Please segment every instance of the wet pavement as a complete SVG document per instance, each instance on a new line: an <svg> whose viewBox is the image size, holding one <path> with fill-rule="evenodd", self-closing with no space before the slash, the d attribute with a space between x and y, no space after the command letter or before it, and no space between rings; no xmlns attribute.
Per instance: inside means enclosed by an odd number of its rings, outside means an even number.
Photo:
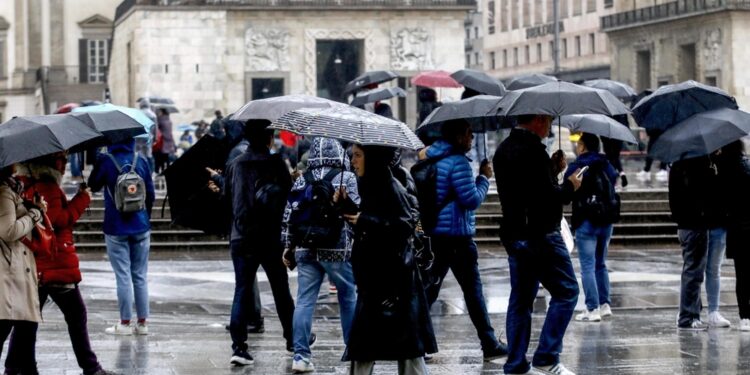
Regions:
<svg viewBox="0 0 750 375"><path fill-rule="evenodd" d="M233 288L232 266L227 253L152 254L149 273L152 311L149 337L113 337L104 333L104 328L118 320L114 276L103 254L84 254L81 264L84 280L81 286L89 311L89 326L93 346L105 368L125 374L282 374L291 372L291 357L286 354L268 283L263 272L259 274L266 325L266 333L250 335L250 351L256 363L246 368L232 368L229 363L231 341L223 325L227 323ZM561 361L580 374L719 374L750 373L750 332L742 333L735 329L713 329L706 332L680 332L675 327L679 287L680 258L678 250L618 250L610 253L610 262L614 318L600 323L570 322ZM450 274L433 309L433 318L440 350L429 367L431 374L500 374L504 360L483 364L478 341L466 311L460 289ZM339 361L343 348L336 301L324 282L313 324L319 340L313 350L313 360L318 373L343 374L349 370L347 364ZM57 307L49 304L45 310L45 321L40 327L37 349L39 366L42 374L80 374L71 348L64 321ZM480 256L480 266L492 321L497 331L504 338L504 323L509 291L508 268L504 253L499 251L483 251ZM736 325L738 319L734 293L734 274L731 260L725 263L722 275L722 313ZM548 298L541 292L534 313L532 351L541 327ZM392 374L396 372L395 363L381 363L376 368L376 374ZM289 273L294 295L296 291L296 273ZM578 308L583 309L583 293ZM574 263L578 268L575 252Z"/></svg>

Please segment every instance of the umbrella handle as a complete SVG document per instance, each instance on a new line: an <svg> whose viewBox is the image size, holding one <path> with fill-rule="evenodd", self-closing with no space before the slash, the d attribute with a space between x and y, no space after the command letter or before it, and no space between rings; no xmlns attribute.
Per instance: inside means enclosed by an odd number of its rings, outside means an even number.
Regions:
<svg viewBox="0 0 750 375"><path fill-rule="evenodd" d="M561 137L561 116L558 116L558 135L559 145L559 149L562 150L562 145L561 147L562 142Z"/></svg>

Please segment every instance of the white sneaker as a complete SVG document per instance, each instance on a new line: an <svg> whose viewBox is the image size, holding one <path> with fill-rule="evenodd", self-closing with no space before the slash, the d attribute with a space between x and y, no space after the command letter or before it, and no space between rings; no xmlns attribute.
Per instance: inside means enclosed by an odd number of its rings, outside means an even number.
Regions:
<svg viewBox="0 0 750 375"><path fill-rule="evenodd" d="M119 323L116 323L114 326L106 328L105 331L106 333L116 335L132 335L134 331L134 330L133 326L129 324L127 325Z"/></svg>
<svg viewBox="0 0 750 375"><path fill-rule="evenodd" d="M714 311L709 313L709 317L708 321L709 327L716 328L727 328L731 326L730 321L724 318L718 311Z"/></svg>
<svg viewBox="0 0 750 375"><path fill-rule="evenodd" d="M293 360L292 369L292 373L297 373L314 372L314 366L309 358L306 358L296 353Z"/></svg>
<svg viewBox="0 0 750 375"><path fill-rule="evenodd" d="M587 310L575 316L575 320L577 321L588 322L597 322L601 321L601 317L599 309L598 308L590 311Z"/></svg>
<svg viewBox="0 0 750 375"><path fill-rule="evenodd" d="M644 181L644 182L652 180L651 179L651 173L643 170L642 170L636 174L638 175L636 176L639 181Z"/></svg>
<svg viewBox="0 0 750 375"><path fill-rule="evenodd" d="M610 317L613 315L611 309L610 305L605 303L605 304L599 306L600 314L601 318Z"/></svg>
<svg viewBox="0 0 750 375"><path fill-rule="evenodd" d="M739 327L740 331L750 331L750 319L742 319L741 318Z"/></svg>
<svg viewBox="0 0 750 375"><path fill-rule="evenodd" d="M133 328L133 333L137 335L148 335L149 333L148 325L145 323L137 323Z"/></svg>
<svg viewBox="0 0 750 375"><path fill-rule="evenodd" d="M660 171L656 173L656 180L660 182L664 182L668 181L668 174L667 170L660 170Z"/></svg>
<svg viewBox="0 0 750 375"><path fill-rule="evenodd" d="M541 366L539 367L535 366L534 369L538 372L542 374L561 375L575 375L575 373L569 370L560 363L548 366Z"/></svg>

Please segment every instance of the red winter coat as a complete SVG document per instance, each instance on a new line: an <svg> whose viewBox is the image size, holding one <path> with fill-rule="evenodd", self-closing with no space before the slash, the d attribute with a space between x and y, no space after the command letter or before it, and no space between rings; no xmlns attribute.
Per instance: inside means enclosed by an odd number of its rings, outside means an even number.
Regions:
<svg viewBox="0 0 750 375"><path fill-rule="evenodd" d="M38 179L23 178L26 189L38 192L46 201L48 205L47 214L55 231L56 243L56 250L49 255L37 255L36 260L38 276L40 285L55 284L64 284L79 283L82 279L79 267L79 260L75 250L73 239L73 226L90 203L90 195L82 193L78 193L69 201L58 184L55 175L36 167L32 172ZM25 191L24 195L31 192Z"/></svg>

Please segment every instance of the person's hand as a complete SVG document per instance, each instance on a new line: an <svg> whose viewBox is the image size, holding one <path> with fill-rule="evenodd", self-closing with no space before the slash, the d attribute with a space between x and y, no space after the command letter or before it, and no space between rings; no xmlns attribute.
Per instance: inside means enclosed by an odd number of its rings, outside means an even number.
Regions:
<svg viewBox="0 0 750 375"><path fill-rule="evenodd" d="M90 188L88 188L87 184L84 182L83 182L79 184L79 186L78 193L88 195L90 198L92 193Z"/></svg>
<svg viewBox="0 0 750 375"><path fill-rule="evenodd" d="M212 192L215 193L219 193L220 191L220 189L217 184L213 181L209 181L207 185L208 189Z"/></svg>
<svg viewBox="0 0 750 375"><path fill-rule="evenodd" d="M36 194L38 195L35 195L33 203L39 208L41 209L43 213L46 213L48 208L48 204L44 198L40 195Z"/></svg>
<svg viewBox="0 0 750 375"><path fill-rule="evenodd" d="M291 173L291 177L293 181L296 181L302 174L302 172L295 168Z"/></svg>
<svg viewBox="0 0 750 375"><path fill-rule="evenodd" d="M491 163L486 159L485 159L481 162L480 167L480 173L486 177L488 179L492 178L493 174L493 169Z"/></svg>
<svg viewBox="0 0 750 375"><path fill-rule="evenodd" d="M574 190L575 191L576 191L580 188L582 181L583 176L578 177L578 175L581 170L581 168L579 168L569 176L568 179L573 184Z"/></svg>
<svg viewBox="0 0 750 375"><path fill-rule="evenodd" d="M207 167L205 168L208 173L209 173L210 177L214 178L213 177L221 174L221 170L215 170L211 168Z"/></svg>
<svg viewBox="0 0 750 375"><path fill-rule="evenodd" d="M333 202L337 204L340 200L344 201L348 199L348 195L345 188L341 187L335 190L333 197Z"/></svg>
<svg viewBox="0 0 750 375"><path fill-rule="evenodd" d="M565 153L561 150L557 150L551 157L552 164L554 173L556 175L563 171L567 167L567 163L565 159Z"/></svg>
<svg viewBox="0 0 750 375"><path fill-rule="evenodd" d="M282 255L282 261L284 265L288 268L291 266L291 262L288 260L289 254L292 250L289 248L285 248Z"/></svg>
<svg viewBox="0 0 750 375"><path fill-rule="evenodd" d="M360 213L356 213L358 214L344 214L343 217L346 221L353 225L357 225L358 220L360 215Z"/></svg>

